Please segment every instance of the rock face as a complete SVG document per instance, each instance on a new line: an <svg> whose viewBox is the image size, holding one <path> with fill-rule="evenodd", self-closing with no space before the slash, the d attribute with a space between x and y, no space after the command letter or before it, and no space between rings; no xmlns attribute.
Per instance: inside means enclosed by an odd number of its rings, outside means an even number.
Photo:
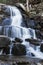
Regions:
<svg viewBox="0 0 43 65"><path fill-rule="evenodd" d="M43 52L43 44L41 44L40 49L41 52Z"/></svg>
<svg viewBox="0 0 43 65"><path fill-rule="evenodd" d="M20 44L14 44L12 50L12 54L17 56L26 55L26 47L24 45Z"/></svg>

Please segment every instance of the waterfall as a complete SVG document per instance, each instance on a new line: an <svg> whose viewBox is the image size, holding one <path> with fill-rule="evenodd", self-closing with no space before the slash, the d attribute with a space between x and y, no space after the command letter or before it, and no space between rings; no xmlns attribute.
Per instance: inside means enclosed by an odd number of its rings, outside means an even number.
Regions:
<svg viewBox="0 0 43 65"><path fill-rule="evenodd" d="M20 38L23 39L23 43L22 44L26 46L27 50L26 50L28 55L28 47L29 47L29 42L26 42L25 39L30 38L32 37L34 39L36 38L35 31L32 29L31 28L23 28L23 27L12 26L14 27L8 26L4 28L4 31L5 31L5 35L10 36L11 38L16 38L17 37L17 38ZM14 46L12 44L10 45L10 55L11 55L12 47ZM12 30L12 28L14 29ZM11 31L10 30L11 30ZM10 33L11 32L11 33ZM11 35L10 34L11 34Z"/></svg>
<svg viewBox="0 0 43 65"><path fill-rule="evenodd" d="M21 13L17 7L11 7L11 19L12 21L11 26L21 26L22 21L22 17Z"/></svg>
<svg viewBox="0 0 43 65"><path fill-rule="evenodd" d="M7 21L5 20L3 24L5 24L3 28L4 29L4 32L3 33L5 35L9 37L15 38L16 36L17 38L24 38L25 39L25 38L36 38L36 36L35 36L35 30L31 29L31 28L26 28L21 26L22 21L23 22L23 18L21 13L20 10L16 7L15 6L7 6L5 12L7 12L10 13L10 16L9 19L7 18L8 19ZM11 21L11 24L10 25L6 24L7 22L9 23ZM10 9L10 12L9 12ZM9 19L10 19L10 20ZM9 20L9 21L8 20Z"/></svg>
<svg viewBox="0 0 43 65"><path fill-rule="evenodd" d="M36 39L36 37L35 30L30 28L26 28L19 26L21 27L17 26L5 26L4 29L4 35L9 36L7 37L16 38L14 37L26 39L27 38L31 38Z"/></svg>
<svg viewBox="0 0 43 65"><path fill-rule="evenodd" d="M13 45L12 43L9 47L10 47L10 50L9 55L12 55L12 52L11 54Z"/></svg>
<svg viewBox="0 0 43 65"><path fill-rule="evenodd" d="M43 57L43 53L41 53L37 47L36 51L33 47L31 47L30 43L25 41L25 39L31 38L29 39L33 38L31 39L38 39L36 37L35 30L34 29L22 27L21 24L23 21L22 15L18 8L14 6L13 8L13 6L9 6L6 8L10 9L10 15L11 13L10 18L11 24L9 25L6 24L7 21L4 22L5 25L4 26L0 27L0 34L1 32L1 28L3 27L3 35L5 35L11 38L11 42L14 38L21 38L23 40L22 44L26 46L27 55L30 55L30 57L32 52L35 56L35 57L39 58L43 58L42 55ZM12 50L13 44L12 44L8 47L10 47L10 52L9 52L11 56L11 52ZM2 50L0 53L1 54L2 54ZM9 23L9 22L8 21L8 23Z"/></svg>

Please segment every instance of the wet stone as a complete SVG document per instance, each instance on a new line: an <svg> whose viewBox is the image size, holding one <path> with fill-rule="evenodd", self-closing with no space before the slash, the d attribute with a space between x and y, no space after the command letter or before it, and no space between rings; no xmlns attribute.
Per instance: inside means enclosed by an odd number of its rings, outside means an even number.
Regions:
<svg viewBox="0 0 43 65"><path fill-rule="evenodd" d="M4 47L9 45L11 41L10 40L10 39L5 36L0 36L0 47Z"/></svg>
<svg viewBox="0 0 43 65"><path fill-rule="evenodd" d="M15 42L23 43L22 42L24 41L22 39L16 38L15 37Z"/></svg>
<svg viewBox="0 0 43 65"><path fill-rule="evenodd" d="M40 49L41 52L43 52L43 44L41 44Z"/></svg>
<svg viewBox="0 0 43 65"><path fill-rule="evenodd" d="M6 47L4 47L3 50L3 54L9 54L10 52L10 47L8 46Z"/></svg>
<svg viewBox="0 0 43 65"><path fill-rule="evenodd" d="M12 48L12 54L17 56L26 55L26 47L24 45L20 44L14 44Z"/></svg>

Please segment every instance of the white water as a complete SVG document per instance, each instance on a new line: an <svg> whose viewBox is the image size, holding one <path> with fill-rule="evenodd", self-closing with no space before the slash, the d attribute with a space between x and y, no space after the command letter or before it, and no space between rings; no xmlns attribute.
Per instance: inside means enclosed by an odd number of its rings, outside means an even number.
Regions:
<svg viewBox="0 0 43 65"><path fill-rule="evenodd" d="M21 13L17 7L11 7L10 9L11 9L11 20L12 20L11 26L21 26L21 23L22 23L22 16ZM12 12L14 13L12 14ZM13 15L13 16L12 15Z"/></svg>
<svg viewBox="0 0 43 65"><path fill-rule="evenodd" d="M35 30L34 30L30 28L25 28L21 27L21 24L23 20L22 21L22 16L19 10L17 9L19 8L9 6L9 7L11 11L10 14L11 12L11 20L12 22L10 26L5 26L4 29L4 35L8 36L12 38L18 37L16 38L22 38L23 39L23 43L21 44L24 44L26 46L27 54L28 56L30 53L30 57L32 52L34 54L36 58L40 58L43 59L43 53L39 51L39 48L38 50L36 46L36 51L32 46L31 48L30 43L25 41L25 39L29 38L38 39L36 37ZM11 54L12 46L13 46L11 43L10 48L10 56ZM13 15L15 16L12 16L12 12L13 10Z"/></svg>
<svg viewBox="0 0 43 65"><path fill-rule="evenodd" d="M5 26L4 29L4 35L9 36L12 38L16 38L14 37L26 39L29 38L38 39L36 37L35 30L30 28L26 28L19 26Z"/></svg>
<svg viewBox="0 0 43 65"><path fill-rule="evenodd" d="M15 38L13 37L25 38L23 39L28 38L32 38L36 39L35 30L34 30L30 28L25 28L21 27L21 22L22 24L23 20L21 13L17 7L9 6L6 7L9 9L10 9L10 15L11 13L10 20L11 18L11 23L10 28L8 24L7 27L5 24L4 29L4 35L5 35ZM7 10L7 9L6 8L6 10Z"/></svg>

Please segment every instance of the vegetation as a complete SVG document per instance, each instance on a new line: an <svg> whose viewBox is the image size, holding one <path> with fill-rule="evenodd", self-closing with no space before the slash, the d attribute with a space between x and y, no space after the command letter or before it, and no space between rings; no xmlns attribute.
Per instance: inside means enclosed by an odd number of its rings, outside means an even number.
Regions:
<svg viewBox="0 0 43 65"><path fill-rule="evenodd" d="M16 3L20 3L19 2L24 4L26 11L30 13L32 15L29 17L38 16L36 15L41 15L43 12L43 0L0 0L0 3L3 3L13 5Z"/></svg>
<svg viewBox="0 0 43 65"><path fill-rule="evenodd" d="M24 2L26 1L24 0L0 0L1 3L12 4L19 2L23 3Z"/></svg>

